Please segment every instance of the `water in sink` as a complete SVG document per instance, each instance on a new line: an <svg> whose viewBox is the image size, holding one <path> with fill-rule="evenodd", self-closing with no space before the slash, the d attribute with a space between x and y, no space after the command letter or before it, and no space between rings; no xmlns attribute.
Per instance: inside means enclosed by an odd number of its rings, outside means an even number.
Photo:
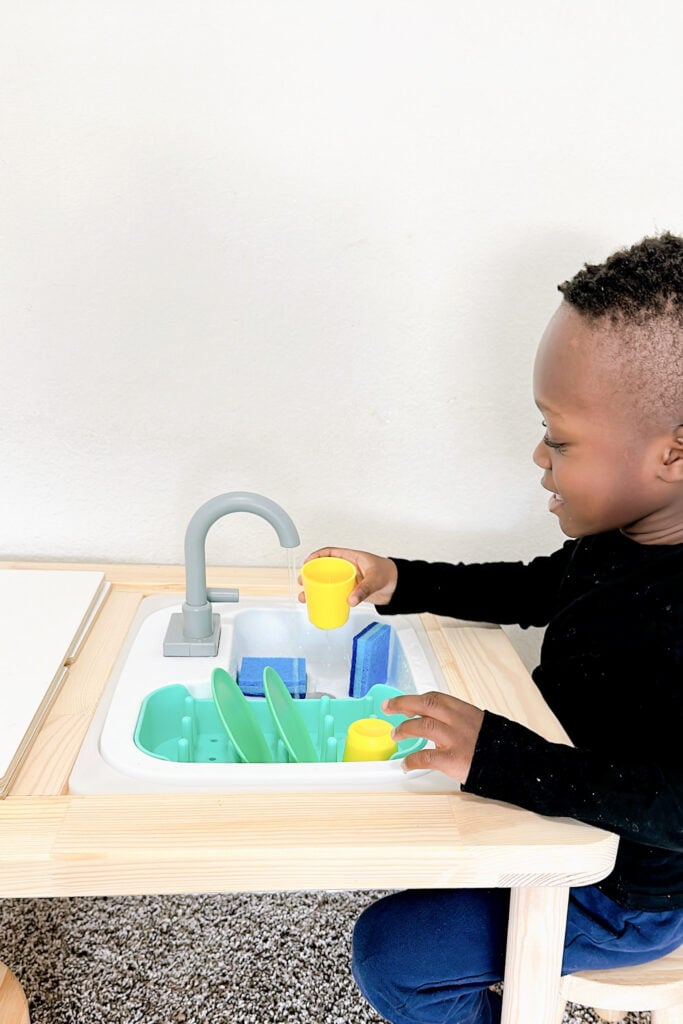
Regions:
<svg viewBox="0 0 683 1024"><path fill-rule="evenodd" d="M166 658L161 651L169 614L181 608L176 598L161 595L144 599L75 764L68 787L72 793L210 790L393 789L420 786L419 776L402 772L400 762L375 762L299 764L181 763L151 756L137 748L133 739L141 705L150 692L181 683L195 699L209 698L211 670L219 665L235 676L244 657L289 657L306 659L308 697L347 698L353 637L368 625L381 619L370 605L351 609L348 623L338 630L320 631L309 623L304 606L289 598L242 598L238 604L217 604L214 609L221 615L221 640L217 657ZM380 620L393 626L387 683L405 692L423 692L430 689L444 689L443 678L418 616L398 616Z"/></svg>

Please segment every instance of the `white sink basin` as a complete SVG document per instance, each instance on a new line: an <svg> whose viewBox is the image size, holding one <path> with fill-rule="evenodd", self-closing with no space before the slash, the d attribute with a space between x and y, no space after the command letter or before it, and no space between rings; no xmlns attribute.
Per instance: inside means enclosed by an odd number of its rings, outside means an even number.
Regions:
<svg viewBox="0 0 683 1024"><path fill-rule="evenodd" d="M209 699L211 671L219 665L235 676L244 656L306 658L307 697L347 698L353 637L372 622L381 621L392 627L387 683L407 693L445 688L443 677L418 616L380 617L370 605L352 609L347 625L334 631L320 631L308 623L305 607L289 598L242 598L238 604L215 604L222 626L220 646L217 657L163 657L162 645L170 613L181 610L177 597L154 596L142 602L68 781L71 793L198 791L396 789L456 789L456 783L434 772L403 773L400 761L302 764L293 763L257 764L208 762L181 763L145 752L136 746L134 735L143 700L154 691L181 683L195 700Z"/></svg>

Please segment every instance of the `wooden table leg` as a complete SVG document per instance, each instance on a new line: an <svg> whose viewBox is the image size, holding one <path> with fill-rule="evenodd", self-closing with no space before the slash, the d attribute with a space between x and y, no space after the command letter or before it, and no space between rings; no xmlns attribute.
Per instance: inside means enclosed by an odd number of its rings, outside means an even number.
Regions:
<svg viewBox="0 0 683 1024"><path fill-rule="evenodd" d="M569 892L569 887L531 887L512 889L508 930L502 1017L500 1024L556 1024L560 980Z"/></svg>
<svg viewBox="0 0 683 1024"><path fill-rule="evenodd" d="M28 1006L22 986L6 965L0 962L0 1021L4 1024L30 1024Z"/></svg>

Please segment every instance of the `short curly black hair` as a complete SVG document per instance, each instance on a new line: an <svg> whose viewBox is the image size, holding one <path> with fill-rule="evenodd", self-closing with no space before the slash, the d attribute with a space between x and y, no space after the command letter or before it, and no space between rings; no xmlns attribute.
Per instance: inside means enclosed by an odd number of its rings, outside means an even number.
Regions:
<svg viewBox="0 0 683 1024"><path fill-rule="evenodd" d="M667 232L658 236L646 237L629 248L616 251L601 264L587 264L571 279L557 286L566 301L582 317L590 322L596 347L608 361L622 392L632 397L632 408L641 424L677 427L683 423L683 238Z"/></svg>
<svg viewBox="0 0 683 1024"><path fill-rule="evenodd" d="M614 323L643 323L669 314L683 322L683 238L667 232L657 236L647 237L629 248L617 251L600 264L586 264L573 278L558 285L558 289L572 306L583 315L592 319L607 317Z"/></svg>

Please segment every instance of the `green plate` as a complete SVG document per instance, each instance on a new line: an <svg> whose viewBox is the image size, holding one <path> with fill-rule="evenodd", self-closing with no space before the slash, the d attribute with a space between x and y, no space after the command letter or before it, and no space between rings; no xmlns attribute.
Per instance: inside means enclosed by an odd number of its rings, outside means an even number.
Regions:
<svg viewBox="0 0 683 1024"><path fill-rule="evenodd" d="M231 675L221 668L217 668L212 671L211 689L215 705L224 728L242 760L248 763L273 763L274 759L254 713L248 701Z"/></svg>
<svg viewBox="0 0 683 1024"><path fill-rule="evenodd" d="M278 731L293 761L298 762L316 762L320 760L306 724L294 700L280 676L272 667L266 667L263 678L265 698Z"/></svg>

